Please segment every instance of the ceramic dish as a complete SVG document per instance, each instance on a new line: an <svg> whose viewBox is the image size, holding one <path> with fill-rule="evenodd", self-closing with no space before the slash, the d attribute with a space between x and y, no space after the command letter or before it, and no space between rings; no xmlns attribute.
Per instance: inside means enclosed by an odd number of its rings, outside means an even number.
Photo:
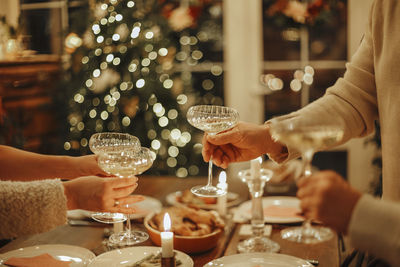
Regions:
<svg viewBox="0 0 400 267"><path fill-rule="evenodd" d="M49 254L54 258L61 261L70 262L70 267L82 267L86 266L95 258L95 254L89 250L85 248L76 246L56 244L50 244L46 245L41 245L23 248L7 252L3 254L0 254L0 266L7 266L3 264L8 258L15 257L21 258L26 257L33 257L38 256L45 253Z"/></svg>
<svg viewBox="0 0 400 267"><path fill-rule="evenodd" d="M271 253L250 253L246 254L237 254L220 258L212 261L202 267L210 267L214 266L223 267L227 266L232 267L309 267L313 266L308 262L302 259L292 256L283 254Z"/></svg>
<svg viewBox="0 0 400 267"><path fill-rule="evenodd" d="M117 266L120 267L127 266L131 266L135 263L152 254L156 254L161 251L161 247L143 246L139 246L135 247L132 247L114 250L101 254L94 259L88 266L91 267L113 267ZM192 259L186 254L180 251L175 250L176 254L176 259L182 262L182 264L176 267L193 267L194 263Z"/></svg>

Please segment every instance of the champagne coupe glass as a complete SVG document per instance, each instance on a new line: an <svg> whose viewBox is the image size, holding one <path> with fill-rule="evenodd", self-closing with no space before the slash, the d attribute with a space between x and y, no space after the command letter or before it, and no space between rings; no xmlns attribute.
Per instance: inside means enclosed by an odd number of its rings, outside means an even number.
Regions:
<svg viewBox="0 0 400 267"><path fill-rule="evenodd" d="M304 121L295 119L290 115L279 117L270 120L270 132L273 139L285 144L297 150L301 153L303 164L303 176L307 177L311 175L312 161L313 156L316 150L325 149L336 144L342 140L343 136L343 130L340 126L327 124L321 125L312 125ZM312 226L310 220L306 219L301 227L290 227L281 231L281 238L300 243L312 244L330 240L333 236L333 232L329 228L320 226Z"/></svg>
<svg viewBox="0 0 400 267"><path fill-rule="evenodd" d="M246 183L249 189L251 196L251 214L252 212L251 220L252 236L246 240L242 241L238 244L238 251L241 253L266 252L277 252L281 249L279 244L264 236L264 212L263 208L262 199L265 184L271 179L273 173L272 170L266 169L260 169L259 174L252 175L251 169L247 169L239 172L238 175L242 182Z"/></svg>
<svg viewBox="0 0 400 267"><path fill-rule="evenodd" d="M122 178L127 177L131 177L135 175L141 174L152 166L153 162L151 152L148 148L143 147L138 151L127 151L112 153L105 153L100 156L98 162L100 167L109 174L112 174ZM112 234L109 239L111 244L121 246L129 246L146 241L149 237L147 233L139 230L131 230L131 224L129 216L127 214L126 226L126 230L121 232Z"/></svg>
<svg viewBox="0 0 400 267"><path fill-rule="evenodd" d="M212 105L197 105L189 108L187 115L187 119L190 124L195 127L206 132L211 135L214 135L218 133L229 129L235 126L239 119L239 113L235 109L228 107ZM210 158L208 172L208 181L207 185L203 186L196 186L191 189L191 192L196 195L204 197L217 197L226 194L226 191L212 185L212 164L212 158Z"/></svg>
<svg viewBox="0 0 400 267"><path fill-rule="evenodd" d="M89 146L92 152L100 157L101 155L111 153L121 153L124 151L140 151L140 142L138 138L129 134L123 133L105 132L97 133L92 135L89 141ZM128 218L126 216L120 213L100 212L95 212L91 215L94 220L104 223L112 223L123 222Z"/></svg>

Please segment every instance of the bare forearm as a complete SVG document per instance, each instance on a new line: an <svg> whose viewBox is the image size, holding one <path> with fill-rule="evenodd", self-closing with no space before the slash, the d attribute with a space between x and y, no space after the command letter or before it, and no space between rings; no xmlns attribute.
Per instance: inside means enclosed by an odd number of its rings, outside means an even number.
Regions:
<svg viewBox="0 0 400 267"><path fill-rule="evenodd" d="M26 151L7 146L0 146L0 180L15 180L24 181L45 179L52 178L65 178L67 179L76 177L75 172L79 171L74 166L73 161L75 161L74 157L65 156L45 155Z"/></svg>

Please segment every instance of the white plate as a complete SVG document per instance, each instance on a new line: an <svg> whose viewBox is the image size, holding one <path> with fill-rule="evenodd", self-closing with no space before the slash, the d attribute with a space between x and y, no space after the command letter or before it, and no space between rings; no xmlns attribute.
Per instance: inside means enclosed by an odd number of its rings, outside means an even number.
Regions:
<svg viewBox="0 0 400 267"><path fill-rule="evenodd" d="M300 213L300 201L298 198L294 197L276 196L278 197L264 197L263 200L264 218L265 222L270 223L292 223L301 222L305 219L299 215L296 215L296 212ZM241 218L244 220L249 220L251 217L251 200L245 202L240 205L236 211L235 217Z"/></svg>
<svg viewBox="0 0 400 267"><path fill-rule="evenodd" d="M151 254L156 254L161 251L161 247L145 246L140 246L136 247L132 247L114 250L104 253L96 257L87 267L99 267L128 266L132 266L136 262L142 259ZM194 263L192 259L186 254L182 252L175 250L176 254L176 258L180 260L183 263L178 267L193 267Z"/></svg>
<svg viewBox="0 0 400 267"><path fill-rule="evenodd" d="M131 214L130 217L132 219L144 218L148 213L155 211L160 211L162 208L162 203L157 199L148 196L144 196L145 198L143 201L132 204L130 206L137 208L137 213ZM67 217L70 219L80 220L79 219L91 218L92 211L77 209L75 210L71 210L67 212Z"/></svg>
<svg viewBox="0 0 400 267"><path fill-rule="evenodd" d="M166 197L166 202L171 205L174 206L186 206L187 204L178 201L177 198L182 196L182 192L181 191L177 191L169 194ZM228 192L227 195L228 202L227 203L227 208L232 207L239 204L243 201L242 200L237 193L232 192ZM193 204L199 208L204 209L211 209L216 210L217 208L217 204Z"/></svg>
<svg viewBox="0 0 400 267"><path fill-rule="evenodd" d="M157 199L148 196L144 196L145 198L143 201L132 204L130 207L134 207L138 210L137 211L136 213L130 215L130 218L133 219L143 218L148 214L151 212L157 212L161 211L162 207L162 203Z"/></svg>
<svg viewBox="0 0 400 267"><path fill-rule="evenodd" d="M47 253L54 257L56 259L62 261L71 261L70 267L81 267L86 266L95 258L95 254L89 250L85 248L76 246L55 244L50 244L46 245L41 245L23 248L7 252L3 254L0 254L0 266L6 266L1 263L12 257L34 257L42 254Z"/></svg>
<svg viewBox="0 0 400 267"><path fill-rule="evenodd" d="M204 267L218 266L219 267L227 266L232 267L311 267L312 265L308 262L302 259L292 256L283 254L271 253L250 253L246 254L239 254L228 256L223 257L212 261L203 266Z"/></svg>

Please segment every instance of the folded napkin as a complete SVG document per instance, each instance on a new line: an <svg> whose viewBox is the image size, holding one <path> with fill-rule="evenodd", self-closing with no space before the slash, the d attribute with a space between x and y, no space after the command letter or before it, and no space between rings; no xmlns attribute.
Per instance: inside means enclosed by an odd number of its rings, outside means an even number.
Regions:
<svg viewBox="0 0 400 267"><path fill-rule="evenodd" d="M46 253L33 257L29 257L21 258L13 257L4 262L7 266L20 267L68 267L70 266L70 262L60 261L55 259L50 255Z"/></svg>

